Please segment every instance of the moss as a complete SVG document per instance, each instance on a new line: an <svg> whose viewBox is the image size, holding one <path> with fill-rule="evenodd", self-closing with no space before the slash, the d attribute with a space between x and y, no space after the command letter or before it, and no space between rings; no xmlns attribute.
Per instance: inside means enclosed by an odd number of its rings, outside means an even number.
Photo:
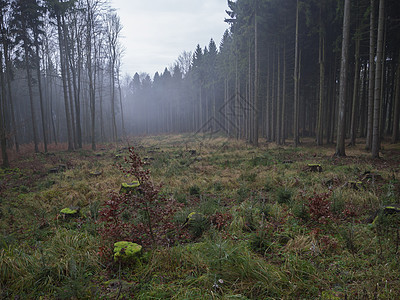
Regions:
<svg viewBox="0 0 400 300"><path fill-rule="evenodd" d="M142 247L142 246L135 243L124 241L119 241L121 242L116 242L114 245L114 260L116 261L123 260L121 261L126 261L135 258L137 258L140 253L141 253Z"/></svg>
<svg viewBox="0 0 400 300"><path fill-rule="evenodd" d="M120 193L128 193L133 191L140 185L139 181L135 180L130 183L123 183L121 184Z"/></svg>
<svg viewBox="0 0 400 300"><path fill-rule="evenodd" d="M201 220L205 218L203 214L195 212L193 212L189 214L188 217L187 216L189 222L192 221Z"/></svg>
<svg viewBox="0 0 400 300"><path fill-rule="evenodd" d="M67 215L71 215L79 213L78 212L78 210L77 209L65 208L61 210L60 213Z"/></svg>
<svg viewBox="0 0 400 300"><path fill-rule="evenodd" d="M307 167L308 171L315 172L322 172L322 166L319 164L308 164Z"/></svg>

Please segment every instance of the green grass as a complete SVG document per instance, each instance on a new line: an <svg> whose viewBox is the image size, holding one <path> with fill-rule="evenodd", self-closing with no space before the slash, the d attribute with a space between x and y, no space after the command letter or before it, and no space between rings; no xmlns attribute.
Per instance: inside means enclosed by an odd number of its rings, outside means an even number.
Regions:
<svg viewBox="0 0 400 300"><path fill-rule="evenodd" d="M21 156L9 169L0 169L1 192L0 199L0 298L87 299L131 298L140 299L332 299L396 299L400 288L398 216L381 216L374 225L364 223L381 205L399 202L400 180L397 170L399 164L400 152L399 148L391 147L391 157L386 156L380 160L371 160L361 144L348 150L348 158L332 158L333 147L304 146L300 147L265 145L255 148L241 142L220 137L213 139L201 139L188 135L175 135L136 139L134 144L141 157L146 157L152 180L157 184L162 184L161 194L167 198L173 198L184 206L174 214L173 221L186 236L168 246L144 249L141 259L130 265L114 263L111 255L107 256L112 246L104 243L98 233L99 225L99 212L102 206L127 178L115 166L117 162L124 164L122 159L115 160L115 155L127 156L129 151L109 145L100 151L55 152L52 156L40 155ZM328 211L315 222L310 212L311 199L328 192ZM346 183L362 180L365 170L382 175L380 180L363 182L362 188L355 190ZM205 222L189 226L184 226L187 216L193 212L202 214ZM59 211L66 207L80 207L80 215L73 218L63 218ZM315 163L322 165L322 172L309 172L306 165ZM63 172L48 174L48 170L60 164L68 166ZM102 171L101 176L90 176L92 171Z"/></svg>

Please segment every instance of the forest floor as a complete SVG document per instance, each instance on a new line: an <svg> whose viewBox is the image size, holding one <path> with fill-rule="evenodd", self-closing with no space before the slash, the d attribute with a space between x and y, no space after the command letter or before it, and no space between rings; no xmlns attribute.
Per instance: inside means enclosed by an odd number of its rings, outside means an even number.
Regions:
<svg viewBox="0 0 400 300"><path fill-rule="evenodd" d="M118 194L122 183L131 180L117 165L130 169L128 145L102 144L96 152L87 149L70 152L53 149L48 153L29 154L28 150L12 158L10 169L0 169L0 298L12 299L324 299L396 299L400 293L399 234L400 222L400 188L400 145L382 144L381 159L371 159L361 143L346 149L347 157L333 158L334 146L315 147L312 140L304 140L300 147L265 144L255 148L243 142L219 137L211 138L181 135L133 138L131 145L145 163L144 168L150 171L151 182L162 185L156 202L149 202L161 225L169 224L173 236L159 236L170 242L144 244L149 238L143 215L125 206L126 213L107 221L104 216L111 213L112 201L123 201L136 207L134 202L126 202L129 196L141 198L140 194L124 196ZM142 254L131 261L113 261L113 236L107 236L107 229L120 228L136 225L143 245ZM79 208L79 213L70 217L60 211L65 208ZM188 220L188 214L196 212L198 218ZM166 213L163 206L178 204Z"/></svg>

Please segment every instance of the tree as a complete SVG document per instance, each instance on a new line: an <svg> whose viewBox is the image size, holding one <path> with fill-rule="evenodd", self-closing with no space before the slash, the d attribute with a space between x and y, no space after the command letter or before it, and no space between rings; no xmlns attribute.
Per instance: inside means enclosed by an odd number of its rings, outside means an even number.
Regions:
<svg viewBox="0 0 400 300"><path fill-rule="evenodd" d="M12 28L16 35L16 42L21 44L24 52L25 70L26 68L31 114L32 128L35 152L39 152L38 143L38 137L36 121L36 116L33 93L33 87L31 69L32 69L31 62L31 57L36 55L31 50L34 45L38 45L38 41L37 41L42 23L40 19L42 9L35 0L16 0L12 5L13 18L12 21ZM31 32L34 32L34 40L32 40ZM40 78L40 70L38 73ZM40 66L36 66L37 69Z"/></svg>
<svg viewBox="0 0 400 300"><path fill-rule="evenodd" d="M345 117L346 109L347 85L347 78L348 58L350 34L350 0L345 0L344 8L343 27L343 32L342 47L340 77L339 100L339 106L338 123L337 138L336 149L335 156L345 156L345 145L346 123L346 115Z"/></svg>
<svg viewBox="0 0 400 300"><path fill-rule="evenodd" d="M296 9L296 19L295 42L295 47L294 76L293 74L294 82L294 121L293 132L294 144L296 148L299 144L299 94L298 96L299 88L299 33L299 0L297 0Z"/></svg>
<svg viewBox="0 0 400 300"><path fill-rule="evenodd" d="M0 69L0 82L1 86L0 103L0 143L2 155L2 167L5 168L9 167L9 163L8 159L7 148L6 149L7 141L6 135L5 116L4 114L5 110L5 104L4 106L5 100L5 85L3 73L3 62L2 64L3 58L3 54L4 53L0 52L0 58L1 62Z"/></svg>
<svg viewBox="0 0 400 300"><path fill-rule="evenodd" d="M74 149L72 130L71 114L70 112L68 92L67 81L67 60L65 44L65 32L66 28L63 25L63 20L65 12L70 8L71 4L70 2L60 2L57 0L46 0L48 9L50 10L50 16L56 19L60 57L61 73L64 101L65 112L66 118L67 132L68 150L71 151Z"/></svg>
<svg viewBox="0 0 400 300"><path fill-rule="evenodd" d="M366 149L371 151L372 141L373 124L374 100L374 89L375 69L375 65L374 61L375 57L375 47L376 43L375 36L375 0L371 0L370 7L370 31L369 54L369 77L368 100L368 111L367 128Z"/></svg>
<svg viewBox="0 0 400 300"><path fill-rule="evenodd" d="M383 68L383 44L384 26L385 18L384 20L385 8L385 0L380 0L379 3L378 33L377 36L377 50L376 67L374 95L374 105L373 124L372 147L372 158L379 158L380 142L380 129L379 124L381 109L381 83Z"/></svg>
<svg viewBox="0 0 400 300"><path fill-rule="evenodd" d="M12 45L10 27L10 14L6 12L8 12L10 8L10 3L4 0L0 0L0 31L4 57L5 67L5 80L7 83L7 88L11 114L11 120L16 152L19 152L19 140L18 133L15 116L14 104L13 95L13 91L11 85L12 76L11 65L11 59L9 53L12 49ZM1 87L5 92L6 86ZM6 101L6 99L3 100Z"/></svg>

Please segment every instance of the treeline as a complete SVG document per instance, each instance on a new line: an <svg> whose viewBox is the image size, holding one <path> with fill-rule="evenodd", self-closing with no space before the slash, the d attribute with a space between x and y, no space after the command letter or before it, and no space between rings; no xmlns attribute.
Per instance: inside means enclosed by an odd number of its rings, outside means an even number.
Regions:
<svg viewBox="0 0 400 300"><path fill-rule="evenodd" d="M122 26L119 17L106 1L100 0L38 0L0 0L0 53L1 61L0 76L1 82L0 131L3 165L8 166L7 148L13 148L18 152L20 144L33 143L36 151L46 151L49 143L67 143L69 150L81 148L83 143L91 143L94 150L98 141L117 140L117 125L121 132L121 125L116 119L117 112L121 112L119 103L121 102L120 75L122 48L120 44L120 38Z"/></svg>
<svg viewBox="0 0 400 300"><path fill-rule="evenodd" d="M301 137L315 137L317 145L337 143L337 155L345 155L344 146L345 137L352 146L359 137L366 138L366 149L372 150L376 146L373 156L378 156L380 140L389 135L393 143L399 141L400 36L400 2L396 0L238 0L228 2L227 21L231 28L225 32L218 49L213 39L204 49L198 45L193 53L184 52L170 69L154 76L153 81L148 74L137 74L131 79L127 78L124 87L124 99L132 111L131 130L136 133L171 133L205 131L223 131L232 136L245 139L257 146L260 136L268 141L283 144L290 138L297 146L301 141ZM348 9L345 15L345 1Z"/></svg>

